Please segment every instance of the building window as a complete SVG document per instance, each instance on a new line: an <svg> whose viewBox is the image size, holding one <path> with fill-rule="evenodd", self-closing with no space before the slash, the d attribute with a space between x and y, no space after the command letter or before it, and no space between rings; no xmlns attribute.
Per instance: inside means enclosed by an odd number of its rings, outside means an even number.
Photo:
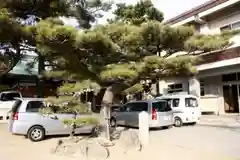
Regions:
<svg viewBox="0 0 240 160"><path fill-rule="evenodd" d="M237 75L237 80L240 81L240 72L238 72Z"/></svg>
<svg viewBox="0 0 240 160"><path fill-rule="evenodd" d="M237 22L233 24L232 25L232 30L239 29L240 29L240 21L238 22Z"/></svg>
<svg viewBox="0 0 240 160"><path fill-rule="evenodd" d="M222 82L226 82L237 81L237 73L232 73L230 74L222 75Z"/></svg>
<svg viewBox="0 0 240 160"><path fill-rule="evenodd" d="M221 32L227 31L231 30L231 25L226 25L228 26L224 26L220 28Z"/></svg>
<svg viewBox="0 0 240 160"><path fill-rule="evenodd" d="M240 21L234 23L221 27L220 28L221 32L232 30L240 29Z"/></svg>
<svg viewBox="0 0 240 160"><path fill-rule="evenodd" d="M180 82L179 84L176 84L168 85L168 93L173 93L182 92L183 90L183 86Z"/></svg>
<svg viewBox="0 0 240 160"><path fill-rule="evenodd" d="M201 96L205 96L204 82L203 80L200 80L200 94Z"/></svg>
<svg viewBox="0 0 240 160"><path fill-rule="evenodd" d="M43 102L39 101L32 101L28 102L26 110L26 112L39 112L39 109L44 108L44 106Z"/></svg>

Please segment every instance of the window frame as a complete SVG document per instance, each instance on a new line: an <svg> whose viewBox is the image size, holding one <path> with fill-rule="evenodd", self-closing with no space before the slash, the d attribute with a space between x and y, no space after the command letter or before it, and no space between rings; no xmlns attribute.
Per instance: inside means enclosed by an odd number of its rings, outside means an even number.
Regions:
<svg viewBox="0 0 240 160"><path fill-rule="evenodd" d="M151 102L152 104L151 103L152 107L153 108L157 109L157 112L168 112L172 111L172 107L169 105L167 101L155 101ZM159 111L159 108L155 108L154 105L155 104L157 103L166 103L167 105L168 108L169 106L169 110Z"/></svg>
<svg viewBox="0 0 240 160"><path fill-rule="evenodd" d="M198 105L198 100L195 98L191 97L187 97L187 99L186 97L184 101L185 103L185 107L188 108L197 108L199 104ZM195 106L187 106L187 100L191 100L195 100L197 105ZM189 102L190 102L191 101L189 101Z"/></svg>
<svg viewBox="0 0 240 160"><path fill-rule="evenodd" d="M168 85L168 88L167 93L172 93L183 92L183 84L181 83L176 83ZM177 86L180 85L179 87Z"/></svg>
<svg viewBox="0 0 240 160"><path fill-rule="evenodd" d="M231 24L227 25L220 27L220 30L221 32L228 31L232 30Z"/></svg>
<svg viewBox="0 0 240 160"><path fill-rule="evenodd" d="M240 29L240 21L238 21L227 25L225 25L221 27L220 26L220 30L221 32L235 30ZM239 27L234 27L235 25Z"/></svg>
<svg viewBox="0 0 240 160"><path fill-rule="evenodd" d="M121 107L120 108L118 112L130 112L131 110L131 106L128 106L132 103L128 103L126 104ZM123 109L124 109L124 110L123 111Z"/></svg>
<svg viewBox="0 0 240 160"><path fill-rule="evenodd" d="M176 108L179 107L180 102L180 98L162 98L164 99L160 99L166 101L169 103L170 101L170 105L172 108ZM174 100L178 100L178 106L174 106L173 104Z"/></svg>
<svg viewBox="0 0 240 160"><path fill-rule="evenodd" d="M178 98L173 98L172 101L172 107L175 108L179 107L180 103L180 100L182 99ZM177 106L173 106L173 104L174 100L178 100L178 105Z"/></svg>
<svg viewBox="0 0 240 160"><path fill-rule="evenodd" d="M172 98L164 98L160 100L166 101L172 108ZM170 105L169 103L170 101Z"/></svg>
<svg viewBox="0 0 240 160"><path fill-rule="evenodd" d="M132 104L130 106L130 112L142 112L143 111L148 112L148 102L133 102L128 104ZM134 110L134 108L139 108L143 106L144 104L145 106L143 107L147 107L145 108L137 110ZM142 106L140 106L141 104Z"/></svg>
<svg viewBox="0 0 240 160"><path fill-rule="evenodd" d="M238 76L236 71L235 73L225 74L224 74L221 76L222 82L233 82L238 80Z"/></svg>
<svg viewBox="0 0 240 160"><path fill-rule="evenodd" d="M148 112L148 102L130 102L132 103L128 103L124 105L121 107L120 108L118 112L140 112L144 111ZM145 103L147 107L145 110L141 110L137 111L138 110L133 110L133 105L137 105L142 103Z"/></svg>
<svg viewBox="0 0 240 160"><path fill-rule="evenodd" d="M121 106L117 112L126 112L126 105L128 104L124 105L122 107Z"/></svg>
<svg viewBox="0 0 240 160"><path fill-rule="evenodd" d="M200 96L205 96L205 89L204 80L200 80Z"/></svg>
<svg viewBox="0 0 240 160"><path fill-rule="evenodd" d="M44 102L40 101L29 101L26 106L26 112L29 113L36 113L40 110L39 109L46 107L44 105ZM32 103L37 103L35 102L39 103L38 106L41 102L42 103L42 107L40 107L39 106L38 111L35 111L36 108L30 108L29 110L29 105Z"/></svg>
<svg viewBox="0 0 240 160"><path fill-rule="evenodd" d="M240 21L238 21L236 22L231 25L231 29L234 30L240 29ZM237 26L235 29L234 26Z"/></svg>

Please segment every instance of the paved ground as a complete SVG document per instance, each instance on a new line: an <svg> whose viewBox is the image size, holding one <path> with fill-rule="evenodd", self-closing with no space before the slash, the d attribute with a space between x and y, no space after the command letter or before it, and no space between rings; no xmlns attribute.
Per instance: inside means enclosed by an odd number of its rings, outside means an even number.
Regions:
<svg viewBox="0 0 240 160"><path fill-rule="evenodd" d="M240 159L240 151L239 153L240 147L239 143L240 141L240 129L232 129L220 127L198 126L185 126L181 128L174 128L171 130L165 130L161 132L151 132L152 138L157 137L159 143L163 143L165 147L168 146L178 151L181 150L187 154L187 152L192 159L202 159L201 155L206 159L211 159L209 158L216 159ZM198 158L194 158L193 156L198 156ZM174 154L174 151L171 153ZM183 155L178 155L181 156Z"/></svg>
<svg viewBox="0 0 240 160"><path fill-rule="evenodd" d="M126 159L124 160L155 158L165 160L203 160L231 160L240 159L240 129L236 128L231 128L203 126L185 126L181 128L174 128L165 130L151 131L151 135L150 146L140 153L133 152L123 156L119 149L112 150L111 155L112 155L111 160ZM23 160L33 159L38 160L48 159L55 160L72 160L68 158L54 156L50 154L50 149L56 144L57 138L49 139L42 142L37 143L33 143L26 139L20 136L14 136L10 134L6 131L6 125L0 124L0 149L1 147L0 158L2 160L16 160L14 159Z"/></svg>
<svg viewBox="0 0 240 160"><path fill-rule="evenodd" d="M218 116L212 115L203 115L201 118L201 120L199 124L200 125L205 126L209 126L224 127L227 128L225 127L232 128L239 128L240 130L240 115L222 115Z"/></svg>

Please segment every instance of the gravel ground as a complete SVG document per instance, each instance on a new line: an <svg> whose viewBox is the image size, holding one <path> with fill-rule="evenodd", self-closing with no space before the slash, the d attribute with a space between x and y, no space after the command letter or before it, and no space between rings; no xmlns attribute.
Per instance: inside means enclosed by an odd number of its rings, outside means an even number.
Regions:
<svg viewBox="0 0 240 160"><path fill-rule="evenodd" d="M240 138L240 130L218 127L196 126L185 126L181 128L175 128L163 130L151 131L150 136L150 145L144 149L141 153L133 150L125 155L123 155L123 148L117 147L111 149L111 155L110 160L118 160L122 159L129 160L136 159L143 160L151 158L166 160L203 160L231 160L240 159L240 144L239 146ZM73 160L70 158L62 157L54 155L50 153L51 149L56 145L58 138L53 138L42 141L43 142L33 143L29 140L21 136L16 136L12 135L7 132L7 126L3 124L0 124L0 147L1 149L0 160L16 160L14 159L23 160L33 159L38 160L48 159L55 160Z"/></svg>

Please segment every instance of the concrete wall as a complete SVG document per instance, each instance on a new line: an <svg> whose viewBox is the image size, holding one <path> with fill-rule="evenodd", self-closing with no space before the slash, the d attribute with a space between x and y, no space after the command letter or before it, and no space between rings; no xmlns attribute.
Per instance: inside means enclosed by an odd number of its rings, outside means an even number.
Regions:
<svg viewBox="0 0 240 160"><path fill-rule="evenodd" d="M203 87L205 94L204 96L201 96L200 103L200 108L205 112L215 112L217 115L217 113L222 114L224 113L224 105L223 92L222 87L221 76L211 76L213 77L208 77L200 79L203 81L204 87Z"/></svg>
<svg viewBox="0 0 240 160"><path fill-rule="evenodd" d="M179 84L180 82L183 86L183 92L187 92L189 91L188 82L188 78L170 78L172 79L168 79L159 81L159 90L161 94L167 94L168 92L168 85L175 84Z"/></svg>
<svg viewBox="0 0 240 160"><path fill-rule="evenodd" d="M238 65L233 65L224 67L214 68L216 69L211 69L200 71L199 70L199 75L197 75L201 78L200 79L208 77L218 76L220 75L233 73L238 72L240 72L240 64L236 64Z"/></svg>
<svg viewBox="0 0 240 160"><path fill-rule="evenodd" d="M189 78L188 83L189 90L189 94L193 95L199 98L200 98L200 82L198 78L196 77L191 77L193 78Z"/></svg>
<svg viewBox="0 0 240 160"><path fill-rule="evenodd" d="M163 80L159 81L160 93L165 94L167 94L168 89L168 85L180 83L182 83L183 87L183 92L186 92L194 95L198 97L199 97L199 106L203 112L211 112L220 113L224 113L223 93L222 88L221 80L221 76L215 76L211 77L207 77L203 78L200 79L204 81L204 87L205 95L200 97L200 81L199 77L187 78L173 79Z"/></svg>

